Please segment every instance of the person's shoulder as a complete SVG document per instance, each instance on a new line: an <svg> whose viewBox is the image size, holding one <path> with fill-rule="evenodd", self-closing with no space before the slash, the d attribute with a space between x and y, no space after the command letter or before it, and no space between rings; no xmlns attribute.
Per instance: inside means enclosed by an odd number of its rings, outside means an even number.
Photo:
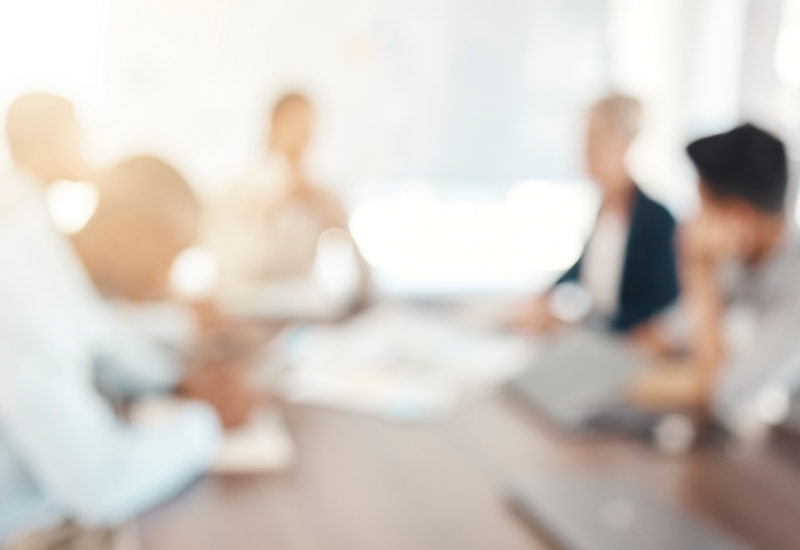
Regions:
<svg viewBox="0 0 800 550"><path fill-rule="evenodd" d="M226 205L234 205L239 207L245 204L258 204L269 203L286 192L287 180L281 170L265 165L257 165L243 172L229 182L218 198Z"/></svg>
<svg viewBox="0 0 800 550"><path fill-rule="evenodd" d="M637 192L638 196L636 208L640 210L643 215L644 220L650 223L662 225L666 227L674 228L676 224L676 220L670 211L661 203L644 192L641 188L637 186Z"/></svg>
<svg viewBox="0 0 800 550"><path fill-rule="evenodd" d="M25 208L37 202L38 197L35 185L25 173L18 169L7 170L0 175L0 216L7 215Z"/></svg>

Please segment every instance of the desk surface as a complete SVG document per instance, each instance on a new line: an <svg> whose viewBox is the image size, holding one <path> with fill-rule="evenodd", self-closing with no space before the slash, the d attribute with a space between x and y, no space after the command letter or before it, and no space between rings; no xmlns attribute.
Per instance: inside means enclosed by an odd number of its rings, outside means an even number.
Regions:
<svg viewBox="0 0 800 550"><path fill-rule="evenodd" d="M172 502L146 515L140 524L144 550L272 550L497 550L514 550L551 548L508 509L502 498L502 487L516 477L531 473L612 473L632 479L646 488L734 532L760 550L800 548L800 466L767 452L742 460L732 460L710 451L677 458L661 455L636 442L571 442L559 437L501 394L441 422L425 425L395 425L367 417L292 405L285 408L287 422L300 450L300 460L292 470L281 475L204 478Z"/></svg>

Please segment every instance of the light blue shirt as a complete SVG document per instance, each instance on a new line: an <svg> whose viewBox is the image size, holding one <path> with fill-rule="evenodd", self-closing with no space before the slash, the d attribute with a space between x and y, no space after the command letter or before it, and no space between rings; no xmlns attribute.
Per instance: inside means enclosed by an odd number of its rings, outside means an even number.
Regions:
<svg viewBox="0 0 800 550"><path fill-rule="evenodd" d="M761 390L766 387L777 384L795 393L800 389L800 237L794 229L787 227L783 240L771 255L754 266L732 264L720 269L720 281L726 303L724 330L729 359L721 369L712 404L719 419L728 426L734 429L751 410Z"/></svg>
<svg viewBox="0 0 800 550"><path fill-rule="evenodd" d="M99 374L104 386L117 394L129 395L170 389L178 379L177 367L167 354L123 323L99 297L68 241L52 227L39 186L24 174L18 172L0 182L0 420L0 545L12 534L51 525L70 517L90 526L113 525L125 521L175 494L210 466L222 438L219 419L210 407L201 403L191 403L170 423L157 428L137 428L119 419L94 384Z"/></svg>

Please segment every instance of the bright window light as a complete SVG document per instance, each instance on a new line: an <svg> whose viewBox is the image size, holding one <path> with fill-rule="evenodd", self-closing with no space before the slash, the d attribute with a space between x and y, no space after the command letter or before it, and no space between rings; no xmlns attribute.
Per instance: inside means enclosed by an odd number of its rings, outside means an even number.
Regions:
<svg viewBox="0 0 800 550"><path fill-rule="evenodd" d="M590 185L577 182L556 182L535 180L522 182L512 187L502 201L443 202L438 199L432 187L414 182L393 201L366 204L355 210L350 221L351 232L367 262L379 271L395 279L420 281L437 287L480 288L524 288L533 279L545 272L557 272L567 269L578 258L592 226L598 205L598 196Z"/></svg>
<svg viewBox="0 0 800 550"><path fill-rule="evenodd" d="M87 182L74 182L60 179L49 186L46 195L46 201L54 224L59 231L65 234L74 234L80 231L93 215L98 203L98 192L95 186Z"/></svg>
<svg viewBox="0 0 800 550"><path fill-rule="evenodd" d="M782 28L778 36L775 55L775 69L780 79L786 84L796 87L800 87L800 24L794 23Z"/></svg>
<svg viewBox="0 0 800 550"><path fill-rule="evenodd" d="M800 0L784 0L781 12L780 25L774 55L774 66L777 75L784 85L796 88L800 86Z"/></svg>
<svg viewBox="0 0 800 550"><path fill-rule="evenodd" d="M23 81L38 85L45 84L65 85L85 91L99 86L101 56L102 24L107 0L75 0L68 2L60 0L26 0L0 3L0 85L7 94L9 86L13 87Z"/></svg>
<svg viewBox="0 0 800 550"><path fill-rule="evenodd" d="M771 425L778 425L786 419L789 413L791 404L791 393L788 387L780 383L773 383L761 389L756 398L755 406L757 415L760 420L766 424Z"/></svg>
<svg viewBox="0 0 800 550"><path fill-rule="evenodd" d="M182 251L173 262L170 274L170 284L174 292L179 295L192 298L202 298L208 296L214 288L218 280L219 270L217 256L210 250L200 246L192 246Z"/></svg>
<svg viewBox="0 0 800 550"><path fill-rule="evenodd" d="M347 296L356 291L359 283L358 261L354 252L353 243L346 231L338 228L331 228L322 233L318 241L317 254L312 270L312 279L326 294L334 296Z"/></svg>

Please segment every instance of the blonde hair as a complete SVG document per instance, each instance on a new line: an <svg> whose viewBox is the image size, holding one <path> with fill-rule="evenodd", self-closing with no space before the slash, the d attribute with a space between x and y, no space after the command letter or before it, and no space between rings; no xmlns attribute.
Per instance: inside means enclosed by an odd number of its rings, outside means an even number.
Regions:
<svg viewBox="0 0 800 550"><path fill-rule="evenodd" d="M633 139L640 132L642 111L642 103L634 97L618 93L612 93L600 99L594 103L591 109L592 116L598 116L602 117L611 125L614 130L619 132L628 139Z"/></svg>
<svg viewBox="0 0 800 550"><path fill-rule="evenodd" d="M54 145L60 131L64 124L75 117L73 105L69 100L59 96L43 92L33 92L19 97L10 104L6 115L5 128L8 145L13 158L18 161L22 161L34 152L44 150L49 152Z"/></svg>

